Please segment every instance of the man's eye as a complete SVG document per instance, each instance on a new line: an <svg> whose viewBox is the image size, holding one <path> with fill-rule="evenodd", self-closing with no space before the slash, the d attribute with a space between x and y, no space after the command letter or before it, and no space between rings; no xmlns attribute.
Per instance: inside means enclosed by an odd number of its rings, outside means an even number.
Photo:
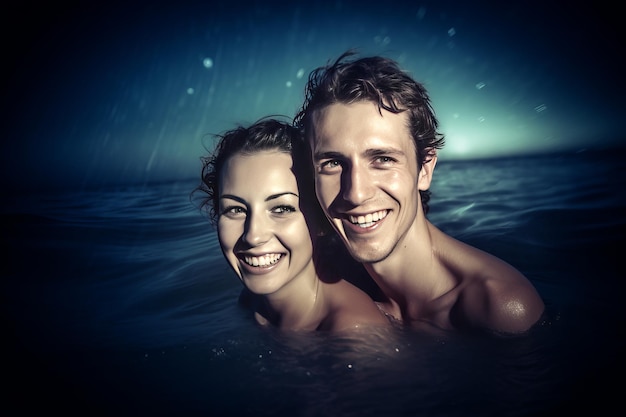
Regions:
<svg viewBox="0 0 626 417"><path fill-rule="evenodd" d="M388 156L380 156L375 159L376 164L377 163L382 164L387 164L391 163L396 162L396 159Z"/></svg>
<svg viewBox="0 0 626 417"><path fill-rule="evenodd" d="M328 160L321 163L320 166L321 169L332 169L341 166L341 164L339 160Z"/></svg>
<svg viewBox="0 0 626 417"><path fill-rule="evenodd" d="M283 205L275 207L270 211L275 214L283 214L295 212L297 211L295 207L288 205Z"/></svg>

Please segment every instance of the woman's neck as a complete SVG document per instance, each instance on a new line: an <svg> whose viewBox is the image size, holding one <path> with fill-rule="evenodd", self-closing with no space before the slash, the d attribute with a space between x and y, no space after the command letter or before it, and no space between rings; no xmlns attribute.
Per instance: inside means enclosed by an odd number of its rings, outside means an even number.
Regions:
<svg viewBox="0 0 626 417"><path fill-rule="evenodd" d="M322 319L321 314L321 308L323 301L320 289L321 281L316 273L312 263L302 273L278 291L274 293L262 297L263 311L256 310L262 316L273 325L282 329L298 329L315 330L319 325Z"/></svg>

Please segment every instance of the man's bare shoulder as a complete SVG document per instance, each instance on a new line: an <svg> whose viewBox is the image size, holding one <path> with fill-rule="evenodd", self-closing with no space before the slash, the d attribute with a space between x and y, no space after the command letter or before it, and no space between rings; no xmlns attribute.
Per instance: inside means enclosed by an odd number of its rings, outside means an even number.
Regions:
<svg viewBox="0 0 626 417"><path fill-rule="evenodd" d="M516 334L526 332L540 319L545 307L542 299L530 281L518 270L500 258L452 238L451 238L450 250L455 254L449 257L447 267L453 270L460 283L460 290L456 309L458 314L467 325L501 333Z"/></svg>
<svg viewBox="0 0 626 417"><path fill-rule="evenodd" d="M463 289L459 297L459 306L465 316L468 323L474 327L481 328L498 333L509 334L518 334L526 332L536 324L543 314L545 306L542 299L530 282L520 273L512 273L502 276L495 275L491 276L487 275L473 278Z"/></svg>

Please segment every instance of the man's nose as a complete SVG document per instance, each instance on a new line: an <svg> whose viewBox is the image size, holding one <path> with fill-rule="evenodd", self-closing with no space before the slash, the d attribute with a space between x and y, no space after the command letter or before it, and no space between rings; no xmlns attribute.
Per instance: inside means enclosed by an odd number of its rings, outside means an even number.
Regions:
<svg viewBox="0 0 626 417"><path fill-rule="evenodd" d="M372 181L366 169L357 165L352 165L344 176L342 182L342 194L344 199L354 205L358 205L372 197L373 189Z"/></svg>

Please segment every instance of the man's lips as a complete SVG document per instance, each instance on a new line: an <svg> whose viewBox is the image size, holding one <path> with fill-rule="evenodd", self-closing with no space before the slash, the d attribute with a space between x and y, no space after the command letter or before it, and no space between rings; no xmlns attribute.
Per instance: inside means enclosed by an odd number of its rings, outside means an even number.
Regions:
<svg viewBox="0 0 626 417"><path fill-rule="evenodd" d="M381 210L361 215L347 215L347 219L351 224L359 227L364 229L369 228L373 226L386 217L389 211L387 210Z"/></svg>

